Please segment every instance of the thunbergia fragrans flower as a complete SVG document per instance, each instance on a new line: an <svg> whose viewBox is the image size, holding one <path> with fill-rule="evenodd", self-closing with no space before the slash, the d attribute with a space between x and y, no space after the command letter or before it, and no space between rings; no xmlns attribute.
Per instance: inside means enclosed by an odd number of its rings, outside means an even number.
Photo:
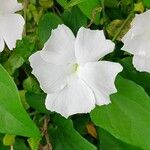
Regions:
<svg viewBox="0 0 150 150"><path fill-rule="evenodd" d="M6 43L9 49L12 50L16 45L16 41L22 37L23 27L25 23L25 22L22 16L18 14L15 14L15 12L20 10L22 9L22 5L17 2L17 0L0 0L0 52L3 51L5 44Z"/></svg>
<svg viewBox="0 0 150 150"><path fill-rule="evenodd" d="M113 51L114 47L114 43L109 40L106 40L103 31L86 29L87 28L81 27L79 30L76 39L68 27L64 25L59 25L57 29L53 30L51 36L44 46L43 50L37 52L31 56L29 60L33 69L32 73L36 76L40 83L42 89L47 93L46 102L46 107L48 110L55 111L61 114L67 118L69 116L78 113L86 113L91 111L95 106L95 104L100 105L109 104L110 100L109 95L117 91L116 90L114 83L116 75L122 70L122 66L120 64L111 62L103 61L97 61L101 58L107 54Z"/></svg>
<svg viewBox="0 0 150 150"><path fill-rule="evenodd" d="M122 39L124 45L122 49L134 55L133 58L133 64L137 70L141 71L145 71L150 72L150 10L149 10L144 13L136 15L131 24L131 28Z"/></svg>

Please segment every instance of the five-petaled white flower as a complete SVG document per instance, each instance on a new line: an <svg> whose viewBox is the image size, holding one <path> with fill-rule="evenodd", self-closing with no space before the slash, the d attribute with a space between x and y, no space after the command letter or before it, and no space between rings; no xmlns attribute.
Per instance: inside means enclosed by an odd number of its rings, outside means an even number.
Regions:
<svg viewBox="0 0 150 150"><path fill-rule="evenodd" d="M82 26L78 31L76 39L70 29L64 25L59 25L57 29L53 30L51 36L44 46L43 50L37 52L30 57L30 62L33 69L32 73L36 76L40 83L42 89L47 93L46 102L46 107L48 110L55 111L66 117L78 113L86 113L91 111L95 106L95 104L100 105L109 104L110 100L109 95L117 91L116 90L114 83L116 75L122 70L122 66L120 64L111 62L103 61L97 61L101 58L107 54L113 51L114 47L114 43L109 40L106 40L103 31L94 30L86 29Z"/></svg>
<svg viewBox="0 0 150 150"><path fill-rule="evenodd" d="M134 55L133 58L133 64L137 70L141 71L145 71L150 72L150 10L149 10L144 13L136 15L131 24L131 28L122 39L122 41L124 44L122 50L124 50Z"/></svg>
<svg viewBox="0 0 150 150"><path fill-rule="evenodd" d="M5 45L5 41L9 49L12 50L16 45L16 41L22 37L23 27L25 23L25 22L22 16L18 14L15 14L15 12L20 10L22 9L22 5L17 2L17 0L0 0L0 52L3 51Z"/></svg>

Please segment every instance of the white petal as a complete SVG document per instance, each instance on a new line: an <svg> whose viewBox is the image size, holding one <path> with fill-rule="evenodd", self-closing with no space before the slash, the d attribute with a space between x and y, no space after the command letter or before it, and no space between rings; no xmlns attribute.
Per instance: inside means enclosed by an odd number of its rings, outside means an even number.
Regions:
<svg viewBox="0 0 150 150"><path fill-rule="evenodd" d="M123 38L122 40L124 44L123 48L122 49L134 55L133 58L133 64L137 70L142 71L146 71L150 72L150 41L149 43L150 35L150 28L149 24L150 16L150 10L149 10L142 14L136 15L132 23L131 29L128 32Z"/></svg>
<svg viewBox="0 0 150 150"><path fill-rule="evenodd" d="M115 46L114 43L109 40L106 40L105 36L104 35L103 31L96 30L92 30L81 27L78 32L75 44L75 54L79 63L83 63L87 62L96 61L98 60L107 54L113 51Z"/></svg>
<svg viewBox="0 0 150 150"><path fill-rule="evenodd" d="M66 86L66 78L69 73L68 68L65 66L57 66L49 63L44 60L43 59L40 54L40 50L39 52L37 52L31 56L30 57L29 59L31 66L33 69L32 73L36 76L39 82L41 87L44 91L46 93L56 92L62 89Z"/></svg>
<svg viewBox="0 0 150 150"><path fill-rule="evenodd" d="M124 43L124 45L122 49L130 53L135 55L139 55L143 57L145 56L145 57L149 56L150 58L150 44L149 39L150 35L149 37L150 34L149 33L145 33L140 35L135 36L130 40L128 42Z"/></svg>
<svg viewBox="0 0 150 150"><path fill-rule="evenodd" d="M134 55L133 58L133 63L136 69L140 71L145 71L150 72L150 57L137 55Z"/></svg>
<svg viewBox="0 0 150 150"><path fill-rule="evenodd" d="M96 99L96 104L101 105L110 103L109 95L116 92L115 83L114 85L115 79L118 73L122 71L122 67L120 64L111 62L103 61L99 61L101 62L93 62L85 64L85 66L80 68L80 70L79 75L81 79L85 81L85 82L93 91L95 95Z"/></svg>
<svg viewBox="0 0 150 150"><path fill-rule="evenodd" d="M5 13L13 13L22 9L22 4L17 2L17 0L0 0L0 14Z"/></svg>
<svg viewBox="0 0 150 150"><path fill-rule="evenodd" d="M65 117L67 118L68 117L71 115L79 113L87 113L91 111L95 106L95 100L94 95L91 89L81 80L76 78L77 79L73 79L63 90L58 93L52 94L48 94L46 100L46 107L48 110L55 111L59 113Z"/></svg>
<svg viewBox="0 0 150 150"><path fill-rule="evenodd" d="M62 64L67 64L75 60L75 51L74 46L75 38L72 32L67 26L63 25L59 25L55 30L53 30L49 39L45 44L45 45L42 51L41 52L42 57L48 62L55 64L64 65Z"/></svg>
<svg viewBox="0 0 150 150"><path fill-rule="evenodd" d="M139 48L139 47L145 49L149 42L149 40L145 47L144 44L146 43L150 36L150 25L149 27L150 20L149 22L150 18L150 10L149 10L144 13L138 15L138 14L136 15L131 24L131 28L125 35L122 39L122 41L124 44L123 48L122 49L129 52L133 54L138 54ZM147 48L149 48L148 46Z"/></svg>
<svg viewBox="0 0 150 150"><path fill-rule="evenodd" d="M0 52L2 52L5 46L3 38L0 37Z"/></svg>
<svg viewBox="0 0 150 150"><path fill-rule="evenodd" d="M16 45L16 41L22 38L23 27L24 27L25 22L22 16L18 14L11 14L7 15L1 15L0 18L0 35L4 40L11 51Z"/></svg>

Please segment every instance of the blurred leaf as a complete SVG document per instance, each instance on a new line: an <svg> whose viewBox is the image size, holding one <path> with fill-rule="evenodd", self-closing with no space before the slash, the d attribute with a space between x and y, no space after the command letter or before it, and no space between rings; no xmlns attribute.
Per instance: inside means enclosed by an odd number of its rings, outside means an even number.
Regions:
<svg viewBox="0 0 150 150"><path fill-rule="evenodd" d="M46 95L44 94L39 94L31 93L27 92L26 95L26 99L28 104L33 108L38 111L42 113L49 113L51 112L47 110L45 106L45 101Z"/></svg>
<svg viewBox="0 0 150 150"><path fill-rule="evenodd" d="M29 76L28 78L24 80L23 85L23 87L26 91L36 93L40 93L41 91L41 90L38 83L33 77Z"/></svg>
<svg viewBox="0 0 150 150"><path fill-rule="evenodd" d="M16 138L14 146L14 150L20 150L21 147L21 150L29 150L29 149L26 145L24 140Z"/></svg>
<svg viewBox="0 0 150 150"><path fill-rule="evenodd" d="M68 2L66 8L69 8L79 4L87 0L70 0L72 1Z"/></svg>
<svg viewBox="0 0 150 150"><path fill-rule="evenodd" d="M87 133L87 128L86 127L87 125L90 121L90 116L88 115L77 115L79 116L74 116L72 117L73 123L74 128L82 135L86 135Z"/></svg>
<svg viewBox="0 0 150 150"><path fill-rule="evenodd" d="M28 107L30 107L26 101L25 95L26 91L24 90L19 90L19 94L22 104L26 110L30 108Z"/></svg>
<svg viewBox="0 0 150 150"><path fill-rule="evenodd" d="M134 6L134 11L136 12L143 13L145 8L144 7L142 2L137 2L139 3L135 3Z"/></svg>
<svg viewBox="0 0 150 150"><path fill-rule="evenodd" d="M143 2L146 7L150 7L150 0L143 0Z"/></svg>
<svg viewBox="0 0 150 150"><path fill-rule="evenodd" d="M115 19L117 20L113 20L110 24L107 25L106 29L108 33L109 37L113 38L115 36L113 35L117 35L116 34L124 22L124 20ZM124 26L123 31L122 29L118 37L117 36L117 40L121 41L122 37L126 34L130 27L130 22L131 20L127 22L125 28Z"/></svg>
<svg viewBox="0 0 150 150"><path fill-rule="evenodd" d="M24 140L18 138L17 137L13 146L14 150L20 150L21 147L21 150L29 150L29 149L26 145ZM1 143L3 142L0 142L0 150L10 150L10 146L5 146Z"/></svg>
<svg viewBox="0 0 150 150"><path fill-rule="evenodd" d="M5 146L9 146L14 144L15 142L15 137L17 136L13 135L6 134L3 139L3 143Z"/></svg>
<svg viewBox="0 0 150 150"><path fill-rule="evenodd" d="M10 150L10 147L6 146L4 146L2 142L0 142L0 146L1 150Z"/></svg>
<svg viewBox="0 0 150 150"><path fill-rule="evenodd" d="M12 54L4 64L4 66L7 71L10 75L13 75L16 69L20 68L23 64L24 63L24 59L22 57L21 58L19 54Z"/></svg>
<svg viewBox="0 0 150 150"><path fill-rule="evenodd" d="M121 73L121 75L125 78L133 81L143 87L148 94L150 95L150 84L147 83L150 83L150 74L146 72L140 72L135 69L132 63L132 59L131 57L127 57L123 59L120 62L124 68L124 69Z"/></svg>
<svg viewBox="0 0 150 150"><path fill-rule="evenodd" d="M121 12L124 14L128 14L134 9L134 5L133 0L121 0L120 2Z"/></svg>
<svg viewBox="0 0 150 150"><path fill-rule="evenodd" d="M66 8L67 4L68 4L67 0L55 0L64 8Z"/></svg>
<svg viewBox="0 0 150 150"><path fill-rule="evenodd" d="M105 7L112 8L118 8L120 4L120 0L104 0Z"/></svg>
<svg viewBox="0 0 150 150"><path fill-rule="evenodd" d="M68 119L66 119L57 115L53 117L52 120L55 123L53 124L57 127L50 127L49 131L49 135L50 135L53 148L53 150L85 150L96 150L96 147L89 142L80 135L73 127L72 121Z"/></svg>
<svg viewBox="0 0 150 150"><path fill-rule="evenodd" d="M39 0L39 4L44 8L51 8L52 7L54 2L52 1L54 0Z"/></svg>
<svg viewBox="0 0 150 150"><path fill-rule="evenodd" d="M73 7L73 8L67 11L66 10L62 16L62 18L65 24L71 29L72 29L72 31L76 34L80 27L88 25L87 24L87 18L81 11L78 7Z"/></svg>
<svg viewBox="0 0 150 150"><path fill-rule="evenodd" d="M109 150L110 147L111 149L112 150L143 150L141 149L136 147L125 143L117 139L110 134L106 131L102 129L98 128L99 139L100 145L100 150Z"/></svg>
<svg viewBox="0 0 150 150"><path fill-rule="evenodd" d="M37 138L30 138L27 140L30 146L31 150L38 150L39 141L41 141Z"/></svg>
<svg viewBox="0 0 150 150"><path fill-rule="evenodd" d="M90 19L94 21L94 23L98 25L99 23L100 25L100 14L102 9L100 5L100 1L98 0L85 0L85 1L81 3L78 5L82 12Z"/></svg>
<svg viewBox="0 0 150 150"><path fill-rule="evenodd" d="M129 144L131 144L144 149L149 149L150 145L149 140L150 142L150 132L149 128L150 120L150 98L146 93L143 88L131 81L122 78L119 75L116 81L116 85L119 92L111 96L112 103L110 105L104 106L99 106L91 112L91 117L93 122L98 126L108 131L109 132L118 139L119 139Z"/></svg>
<svg viewBox="0 0 150 150"><path fill-rule="evenodd" d="M44 15L39 22L38 31L39 37L42 44L43 44L47 41L51 34L52 29L58 28L57 27L58 25L63 23L61 19L62 18L59 18L56 14L52 13L48 13Z"/></svg>
<svg viewBox="0 0 150 150"><path fill-rule="evenodd" d="M14 51L14 53L18 54L20 56L25 60L23 61L27 61L30 55L31 55L35 48L35 43L30 40L30 39L26 37L21 40L19 41L18 42Z"/></svg>
<svg viewBox="0 0 150 150"><path fill-rule="evenodd" d="M26 60L27 62L27 60L32 53L35 47L34 43L30 42L28 38L26 38L22 39L23 40L17 42L17 46L16 47L8 59L4 64L5 69L9 72L10 75L14 74L15 70L19 68L23 65Z"/></svg>
<svg viewBox="0 0 150 150"><path fill-rule="evenodd" d="M40 137L40 135L39 131L33 122L25 111L21 103L19 95L17 88L15 84L9 75L0 64L0 132L3 133L18 135L30 137Z"/></svg>

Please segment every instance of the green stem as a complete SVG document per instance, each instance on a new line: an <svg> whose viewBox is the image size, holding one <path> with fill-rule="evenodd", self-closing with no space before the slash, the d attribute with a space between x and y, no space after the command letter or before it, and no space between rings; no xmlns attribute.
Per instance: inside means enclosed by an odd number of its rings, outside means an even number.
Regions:
<svg viewBox="0 0 150 150"><path fill-rule="evenodd" d="M24 28L23 35L26 36L26 27L27 15L27 10L28 0L24 0L24 9L23 7L24 15L25 24Z"/></svg>
<svg viewBox="0 0 150 150"><path fill-rule="evenodd" d="M132 11L128 16L124 22L118 30L114 37L113 37L112 41L115 42L115 41L118 37L125 26L129 20L130 20L134 13Z"/></svg>
<svg viewBox="0 0 150 150"><path fill-rule="evenodd" d="M105 22L106 17L105 10L105 0L101 0L102 9L103 19L103 28L105 32L106 23Z"/></svg>

